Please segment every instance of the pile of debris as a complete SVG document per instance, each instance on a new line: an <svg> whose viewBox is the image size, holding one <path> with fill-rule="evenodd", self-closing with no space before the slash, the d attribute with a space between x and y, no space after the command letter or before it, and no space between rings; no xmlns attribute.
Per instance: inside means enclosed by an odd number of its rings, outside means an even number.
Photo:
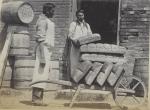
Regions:
<svg viewBox="0 0 150 110"><path fill-rule="evenodd" d="M83 82L88 85L98 84L99 86L103 86L105 83L106 81L110 86L114 86L120 77L125 71L123 65L126 61L125 57L124 56L126 52L126 48L124 47L112 44L108 44L98 43L98 42L101 38L100 36L96 35L89 38L90 37L84 37L79 39L80 47L81 52L80 63L77 68L75 74L71 76L71 77L75 83L78 83Z"/></svg>

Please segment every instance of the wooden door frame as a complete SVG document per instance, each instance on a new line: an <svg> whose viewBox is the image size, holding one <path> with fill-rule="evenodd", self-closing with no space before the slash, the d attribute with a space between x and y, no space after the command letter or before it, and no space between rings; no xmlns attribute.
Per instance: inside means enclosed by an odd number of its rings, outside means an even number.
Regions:
<svg viewBox="0 0 150 110"><path fill-rule="evenodd" d="M118 17L117 30L117 45L120 45L120 24L121 20L120 22L121 18L121 10L122 0L119 0L119 2L118 6L119 4L118 9Z"/></svg>

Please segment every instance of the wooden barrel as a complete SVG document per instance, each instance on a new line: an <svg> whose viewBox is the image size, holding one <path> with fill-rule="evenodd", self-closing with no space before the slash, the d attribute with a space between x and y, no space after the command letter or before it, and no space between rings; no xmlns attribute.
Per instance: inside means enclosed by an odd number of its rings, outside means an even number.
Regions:
<svg viewBox="0 0 150 110"><path fill-rule="evenodd" d="M140 78L145 84L147 89L148 89L148 82L149 78L148 80L149 76L149 58L139 58L135 60L135 64L133 74L134 75Z"/></svg>
<svg viewBox="0 0 150 110"><path fill-rule="evenodd" d="M20 55L29 55L30 40L29 32L28 32L25 28L21 30L15 33L14 33L12 37L13 37L12 40L11 49L9 55L13 56Z"/></svg>
<svg viewBox="0 0 150 110"><path fill-rule="evenodd" d="M16 89L22 89L29 88L29 85L32 79L33 71L34 69L35 59L29 56L25 57L24 55L23 57L19 56L21 57L16 57L14 65L14 72L12 80L13 78L13 85L14 83L13 87Z"/></svg>
<svg viewBox="0 0 150 110"><path fill-rule="evenodd" d="M11 2L3 3L1 11L1 17L2 21L8 24L8 23L15 24L13 23L18 24L22 23L27 24L31 23L34 17L34 14L32 6L28 3L27 2L19 1L13 1Z"/></svg>

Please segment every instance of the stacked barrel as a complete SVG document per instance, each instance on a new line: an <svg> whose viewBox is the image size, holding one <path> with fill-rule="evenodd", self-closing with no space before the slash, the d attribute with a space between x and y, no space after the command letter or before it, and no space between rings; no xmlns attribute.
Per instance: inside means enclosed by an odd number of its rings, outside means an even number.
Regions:
<svg viewBox="0 0 150 110"><path fill-rule="evenodd" d="M94 34L91 36L83 37L78 39L80 46L80 50L81 54L80 58L80 62L76 70L76 74L73 76L71 76L75 83L83 83L90 86L94 84L97 84L102 87L107 83L111 86L114 86L118 80L121 76L121 75L125 73L124 66L124 65L126 62L125 54L126 52L126 48L124 48L124 47L112 44L108 44L98 43L99 42L101 38L99 35L95 34Z"/></svg>
<svg viewBox="0 0 150 110"><path fill-rule="evenodd" d="M9 32L9 29L13 28L12 38L11 45L9 53L9 57L5 71L4 79L3 84L3 85L10 86L11 83L11 86L18 89L19 88L28 88L28 86L31 80L33 71L34 63L35 58L31 57L29 50L30 46L30 34L28 30L28 24L31 23L34 18L34 12L32 7L28 2L20 1L10 1L12 2L7 2L3 3L1 11L1 19L3 22L8 28L7 31L4 32L5 33ZM2 41L5 42L5 40ZM4 84L5 81L6 84ZM11 61L12 63L9 62ZM3 37L5 37L4 35Z"/></svg>

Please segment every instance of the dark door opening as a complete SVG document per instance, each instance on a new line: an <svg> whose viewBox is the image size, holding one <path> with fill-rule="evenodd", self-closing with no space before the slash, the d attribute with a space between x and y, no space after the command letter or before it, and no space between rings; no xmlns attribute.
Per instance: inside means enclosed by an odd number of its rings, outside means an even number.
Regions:
<svg viewBox="0 0 150 110"><path fill-rule="evenodd" d="M101 42L104 43L117 44L117 30L118 14L119 0L78 0L81 2L78 2L78 8L81 8L85 10L85 19L90 25L93 32L93 33L97 33L101 34L102 38Z"/></svg>

